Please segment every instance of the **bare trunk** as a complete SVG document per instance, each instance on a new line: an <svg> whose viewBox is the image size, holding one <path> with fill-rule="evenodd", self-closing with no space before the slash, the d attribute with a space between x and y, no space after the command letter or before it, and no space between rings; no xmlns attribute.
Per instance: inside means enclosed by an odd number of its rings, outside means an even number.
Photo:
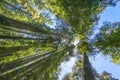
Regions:
<svg viewBox="0 0 120 80"><path fill-rule="evenodd" d="M92 67L89 61L87 54L85 52L84 57L84 65L83 74L84 80L95 80L95 78L93 72Z"/></svg>

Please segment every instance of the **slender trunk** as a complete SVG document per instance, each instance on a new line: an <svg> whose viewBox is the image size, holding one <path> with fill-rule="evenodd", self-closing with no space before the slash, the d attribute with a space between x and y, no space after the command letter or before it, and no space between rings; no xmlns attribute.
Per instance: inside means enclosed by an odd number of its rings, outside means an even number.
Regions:
<svg viewBox="0 0 120 80"><path fill-rule="evenodd" d="M43 41L47 39L45 39L33 38L22 37L12 36L6 36L0 35L0 39L5 39L18 40L42 40Z"/></svg>
<svg viewBox="0 0 120 80"><path fill-rule="evenodd" d="M21 21L15 20L2 15L0 15L0 20L1 24L6 26L13 27L19 29L29 30L29 31L41 33L48 34L55 34L55 33L48 31L44 30L37 26L35 26L31 24L26 23Z"/></svg>
<svg viewBox="0 0 120 80"><path fill-rule="evenodd" d="M1 26L2 29L9 32L13 31L14 32L26 34L27 35L36 36L38 35L34 35L36 34L32 32L28 32L16 29L4 26ZM39 35L41 35L40 33Z"/></svg>
<svg viewBox="0 0 120 80"><path fill-rule="evenodd" d="M29 49L31 47L29 46L18 46L14 47L0 47L0 59L4 57L13 55L13 52L15 52Z"/></svg>
<svg viewBox="0 0 120 80"><path fill-rule="evenodd" d="M36 60L39 59L40 59L39 62L42 60L48 58L46 57L50 57L46 55L53 55L54 50L52 51L50 51L43 54L37 54L39 55L35 54L32 55L28 56L27 56L23 58L20 58L17 60L3 64L0 64L0 66L4 67L1 69L2 71L3 72L13 69L16 67L18 67L22 65L24 65L31 62ZM35 65L34 62L33 64ZM31 63L31 65L32 65L32 64Z"/></svg>
<svg viewBox="0 0 120 80"><path fill-rule="evenodd" d="M0 14L0 22L1 24L6 26L15 28L19 29L28 30L32 32L41 33L49 35L52 35L64 38L68 39L70 38L65 36L49 31L51 30L45 30L37 26L30 24L20 21L16 20L13 19Z"/></svg>
<svg viewBox="0 0 120 80"><path fill-rule="evenodd" d="M83 74L84 80L95 80L95 78L93 72L92 67L89 61L87 54L85 52L84 57L84 65Z"/></svg>

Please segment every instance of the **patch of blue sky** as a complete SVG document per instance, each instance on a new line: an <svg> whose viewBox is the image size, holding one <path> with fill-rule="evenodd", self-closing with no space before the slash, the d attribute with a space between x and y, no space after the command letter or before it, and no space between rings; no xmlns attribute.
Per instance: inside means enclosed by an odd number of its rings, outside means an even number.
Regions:
<svg viewBox="0 0 120 80"><path fill-rule="evenodd" d="M94 39L95 35L99 33L99 30L102 26L105 21L112 22L112 23L116 22L120 22L120 3L119 1L115 7L110 6L112 7L108 7L100 14L100 18L98 22L98 25L95 26L95 29L93 33L90 37L90 39Z"/></svg>

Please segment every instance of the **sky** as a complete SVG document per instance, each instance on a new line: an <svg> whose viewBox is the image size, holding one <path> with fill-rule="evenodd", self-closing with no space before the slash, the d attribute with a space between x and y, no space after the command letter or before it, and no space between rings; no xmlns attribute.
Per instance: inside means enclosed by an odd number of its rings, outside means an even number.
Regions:
<svg viewBox="0 0 120 80"><path fill-rule="evenodd" d="M120 80L120 65L119 65L112 63L112 60L108 57L103 56L101 53L99 54L95 57L95 61L94 59L91 59L92 65L96 70L99 74L100 73L105 70L106 71L113 74L112 75L112 76L119 79ZM100 19L98 23L98 26L96 27L101 27L103 22L105 21L116 22L120 22L120 2L114 7L109 7L104 10L100 15Z"/></svg>
<svg viewBox="0 0 120 80"><path fill-rule="evenodd" d="M76 64L77 60L77 57L80 55L76 53L78 53L77 46L76 46L79 42L76 37L73 43L75 46L74 51L73 49L73 53L75 56L70 57L68 61L63 61L60 65L60 67L61 71L60 71L58 76L58 80L62 80L64 76L68 73L71 73L73 68Z"/></svg>
<svg viewBox="0 0 120 80"><path fill-rule="evenodd" d="M95 29L93 33L90 38L90 39L94 39L95 35L99 32L99 28L102 26L104 21L106 21L110 22L108 21L113 22L120 22L120 2L118 3L117 4L115 7L108 7L104 10L102 11L104 12L100 13L100 18L98 22L98 25L94 27L98 27L96 28Z"/></svg>

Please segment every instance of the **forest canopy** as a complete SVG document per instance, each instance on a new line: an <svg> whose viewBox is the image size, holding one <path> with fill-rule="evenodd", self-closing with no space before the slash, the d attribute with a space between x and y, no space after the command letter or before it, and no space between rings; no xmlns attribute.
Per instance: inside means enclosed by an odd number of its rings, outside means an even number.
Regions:
<svg viewBox="0 0 120 80"><path fill-rule="evenodd" d="M67 74L64 76L63 80L79 80L76 78L80 77L84 80L96 80L96 78L108 80L112 79L113 80L117 80L111 76L110 73L105 71L101 74L97 73L92 66L89 60L89 56L96 56L97 51L93 52L96 48L104 54L102 55L109 55L114 63L120 64L120 22L113 22L115 23L107 22L103 23L103 25L99 30L99 34L97 34L92 43L89 39L89 34L95 31L93 28L98 22L100 18L100 13L108 7L110 6L115 7L119 0L1 0L0 3L0 80L15 80L19 79L20 80L58 80L58 72L60 71L59 67L61 62L69 60L69 57L76 55L74 51L77 47L77 56L82 55L81 56L76 63L75 70L73 73Z"/></svg>

